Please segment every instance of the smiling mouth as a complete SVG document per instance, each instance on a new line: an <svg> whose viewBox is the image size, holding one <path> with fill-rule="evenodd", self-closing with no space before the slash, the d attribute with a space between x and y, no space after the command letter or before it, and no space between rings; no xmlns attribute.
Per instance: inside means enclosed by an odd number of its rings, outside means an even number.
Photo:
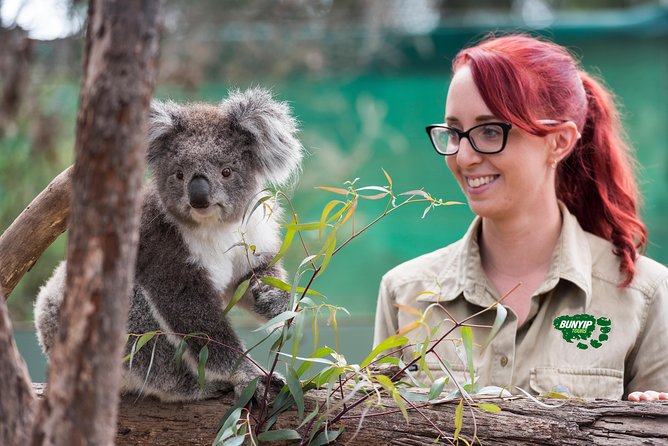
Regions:
<svg viewBox="0 0 668 446"><path fill-rule="evenodd" d="M467 185L471 188L477 188L483 186L492 182L498 178L498 175L488 175L490 176L475 177L477 178L466 177L466 181Z"/></svg>

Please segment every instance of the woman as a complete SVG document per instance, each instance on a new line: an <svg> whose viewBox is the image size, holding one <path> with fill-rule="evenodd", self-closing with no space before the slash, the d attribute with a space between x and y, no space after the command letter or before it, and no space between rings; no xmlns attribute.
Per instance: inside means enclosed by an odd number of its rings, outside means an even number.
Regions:
<svg viewBox="0 0 668 446"><path fill-rule="evenodd" d="M646 230L638 215L638 193L632 170L632 163L610 92L578 66L573 57L561 46L523 35L491 37L459 53L453 61L453 75L446 102L445 123L426 127L432 142L459 183L476 218L464 237L454 244L399 265L385 275L381 284L376 319L374 345L422 319L424 328L439 325L439 331L431 337L432 343L453 326L452 319L460 321L499 300L509 310L505 321L489 345L484 345L495 316L494 309L471 320L477 385L516 386L535 394L556 391L576 396L635 400L668 399L668 268L637 253L646 245ZM431 374L442 372L446 363L459 381L467 380L458 328L426 358ZM422 343L428 330L417 328L407 334L413 343ZM403 350L404 359L409 360L415 347Z"/></svg>

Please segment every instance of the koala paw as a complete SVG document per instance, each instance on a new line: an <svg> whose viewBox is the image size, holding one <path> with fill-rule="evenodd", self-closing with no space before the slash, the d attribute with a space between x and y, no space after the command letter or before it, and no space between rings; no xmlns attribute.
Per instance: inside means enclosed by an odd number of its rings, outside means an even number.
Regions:
<svg viewBox="0 0 668 446"><path fill-rule="evenodd" d="M273 401L286 383L285 377L276 372L271 377L268 391L266 391L267 401ZM266 384L267 380L265 375L259 375L256 388L252 400L252 404L258 404L265 396ZM236 396L239 397L246 387L247 387L248 383L241 384L237 384L234 388Z"/></svg>

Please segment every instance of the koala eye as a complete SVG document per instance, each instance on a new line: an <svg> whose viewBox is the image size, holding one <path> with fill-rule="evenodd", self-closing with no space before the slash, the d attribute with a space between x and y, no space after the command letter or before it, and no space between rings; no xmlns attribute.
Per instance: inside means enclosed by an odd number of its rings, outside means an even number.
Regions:
<svg viewBox="0 0 668 446"><path fill-rule="evenodd" d="M183 172L181 170L177 170L176 172L176 176L178 180L183 180L184 176Z"/></svg>
<svg viewBox="0 0 668 446"><path fill-rule="evenodd" d="M232 174L232 170L229 168L224 168L221 173L222 173L223 177L228 177Z"/></svg>

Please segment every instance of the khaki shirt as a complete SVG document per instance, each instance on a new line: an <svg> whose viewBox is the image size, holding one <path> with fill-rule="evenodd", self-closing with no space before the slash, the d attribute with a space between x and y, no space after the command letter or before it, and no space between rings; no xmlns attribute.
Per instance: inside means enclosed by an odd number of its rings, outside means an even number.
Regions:
<svg viewBox="0 0 668 446"><path fill-rule="evenodd" d="M487 348L481 349L490 332L489 328L473 327L473 354L478 386L517 386L532 394L558 391L580 397L619 399L634 391L668 391L668 268L646 257L637 259L634 281L626 288L618 288L621 278L618 261L609 242L583 230L565 206L561 205L563 224L547 277L533 295L528 320L518 329L516 316L509 308L505 322ZM482 219L476 218L463 238L449 246L406 262L388 272L381 282L375 322L374 346L421 317L394 304L398 304L423 312L430 308L425 322L432 329L440 324L438 332L431 338L433 342L454 325L448 320L450 316L459 321L494 303L500 297L488 280L482 268L477 238ZM449 363L456 379L463 384L469 376L458 328L435 348L440 359ZM493 309L468 322L477 325L492 325L497 311ZM425 358L434 378L443 374L438 358L432 354ZM427 330L420 327L406 334L412 343L425 341ZM402 354L406 364L415 348L409 348ZM426 376L421 372L416 377L428 383Z"/></svg>

